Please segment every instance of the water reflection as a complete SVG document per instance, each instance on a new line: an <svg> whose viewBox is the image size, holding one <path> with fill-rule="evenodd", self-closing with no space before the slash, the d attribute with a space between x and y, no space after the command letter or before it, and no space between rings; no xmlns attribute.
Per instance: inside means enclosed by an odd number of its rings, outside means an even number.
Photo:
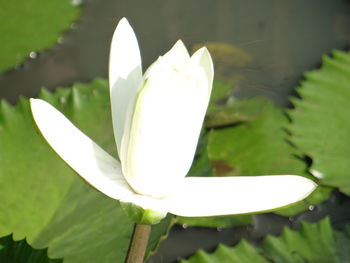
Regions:
<svg viewBox="0 0 350 263"><path fill-rule="evenodd" d="M109 44L115 25L121 17L126 16L138 33L145 68L162 53L169 49L177 39L181 38L190 49L200 43L211 42L230 45L251 57L251 62L237 68L237 57L232 57L231 68L220 64L216 65L218 78L223 77L235 80L236 95L241 96L265 95L281 105L287 103L287 98L300 79L303 71L315 68L320 62L320 54L329 53L331 49L347 47L350 36L350 10L349 3L343 0L329 1L304 1L300 0L270 1L251 0L247 1L225 0L218 1L206 0L186 1L156 0L152 1L118 0L85 0L83 6L85 11L81 20L59 40L60 44L47 51L41 52L39 57L25 61L24 67L3 74L0 79L0 95L15 103L19 95L35 96L41 86L51 89L57 86L69 85L77 81L87 81L97 76L107 76Z"/></svg>

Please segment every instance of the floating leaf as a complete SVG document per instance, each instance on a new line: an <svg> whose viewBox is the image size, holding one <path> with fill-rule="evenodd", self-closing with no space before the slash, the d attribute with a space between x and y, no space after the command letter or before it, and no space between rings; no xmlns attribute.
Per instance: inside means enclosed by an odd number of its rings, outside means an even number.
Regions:
<svg viewBox="0 0 350 263"><path fill-rule="evenodd" d="M222 129L213 130L209 136L208 151L215 176L247 176L266 175L289 174L294 174L311 177L306 172L307 166L304 161L296 157L297 150L285 141L286 134L282 127L289 123L282 111L270 103L266 103L259 117L255 120L244 122L239 125ZM310 204L318 203L326 199L331 191L327 188L319 187L310 197L294 206L279 211L280 214L287 215L292 215L308 208Z"/></svg>
<svg viewBox="0 0 350 263"><path fill-rule="evenodd" d="M296 231L285 228L283 232L279 237L267 236L259 247L254 247L244 240L234 247L228 247L224 245L219 245L218 249L213 253L209 254L201 250L197 252L194 256L187 260L180 261L183 263L205 263L209 262L214 263L283 263L334 263L349 262L350 258L350 253L349 249L350 243L350 229L348 226L343 232L333 230L331 225L329 219L325 219L317 223L302 223L300 230Z"/></svg>
<svg viewBox="0 0 350 263"><path fill-rule="evenodd" d="M47 257L47 253L46 249L36 250L30 247L25 240L14 242L11 236L7 236L0 239L0 262L9 263L15 262L16 263L60 263L63 261L59 259L54 260Z"/></svg>
<svg viewBox="0 0 350 263"><path fill-rule="evenodd" d="M218 81L214 81L214 83L210 101L205 120L205 128L213 128L226 126L245 121L252 120L258 117L268 100L262 98L246 99L237 99L230 94L233 89L231 85Z"/></svg>
<svg viewBox="0 0 350 263"><path fill-rule="evenodd" d="M14 107L2 101L0 111L0 200L0 237L13 233L14 240L26 239L33 248L43 248L48 247L48 253L50 258L64 258L64 263L94 263L121 262L125 256L132 231L133 224L121 209L118 202L103 195L88 185L67 166L54 152L48 145L38 131L32 118L27 99L21 99L18 105ZM88 84L76 84L70 89L59 89L53 94L43 91L40 96L62 111L75 124L102 147L116 157L116 149L111 124L109 93L108 85L105 80L98 79ZM154 227L150 250L155 248L161 235L165 233L170 222L169 217L160 224Z"/></svg>
<svg viewBox="0 0 350 263"><path fill-rule="evenodd" d="M305 75L306 79L297 90L302 99L292 99L295 108L289 112L292 122L289 128L292 134L292 139L293 143L312 159L311 173L320 179L322 183L330 186L337 187L346 194L350 195L350 174L349 176L350 164L349 160L350 152L350 108L349 104L350 98L350 54L345 52L337 51L333 51L334 58L325 56L323 59L323 64L321 69L310 72Z"/></svg>
<svg viewBox="0 0 350 263"><path fill-rule="evenodd" d="M7 70L23 62L29 56L31 52L35 52L49 47L56 43L60 35L63 31L68 29L72 22L77 19L82 10L73 4L74 0L28 0L12 1L0 0L0 15L1 19L0 30L1 39L0 44L0 72Z"/></svg>
<svg viewBox="0 0 350 263"><path fill-rule="evenodd" d="M216 128L223 127L246 121L254 120L254 119L258 118L265 105L268 101L262 98L246 99L241 99L237 100L232 97L223 105L216 105L212 106L205 119L205 126L208 128Z"/></svg>

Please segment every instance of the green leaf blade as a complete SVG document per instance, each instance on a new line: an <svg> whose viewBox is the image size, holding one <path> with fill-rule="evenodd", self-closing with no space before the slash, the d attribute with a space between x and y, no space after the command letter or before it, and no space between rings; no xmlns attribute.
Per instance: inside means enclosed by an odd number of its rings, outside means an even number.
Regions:
<svg viewBox="0 0 350 263"><path fill-rule="evenodd" d="M267 236L261 244L254 246L243 240L233 247L228 247L224 245L220 245L214 253L209 254L201 250L197 252L194 256L182 262L198 263L211 262L216 263L223 262L242 263L249 262L266 263L270 262L283 263L341 263L346 262L350 255L349 248L350 236L348 235L348 228L344 229L347 234L343 232L334 230L331 225L330 220L327 218L317 223L302 223L300 230L292 230L286 227L280 236Z"/></svg>
<svg viewBox="0 0 350 263"><path fill-rule="evenodd" d="M0 25L0 31L2 38L0 45L0 72L6 71L15 66L22 63L28 57L31 52L36 52L50 47L56 43L62 32L68 29L73 21L77 19L81 13L81 9L75 5L73 5L73 1L69 0L52 0L48 1L42 0L32 0L12 1L0 0L0 15L2 22Z"/></svg>
<svg viewBox="0 0 350 263"><path fill-rule="evenodd" d="M306 79L297 90L302 99L293 99L294 109L289 112L292 122L289 128L292 134L291 141L306 155L310 156L312 160L312 165L309 171L319 178L322 184L339 188L344 194L350 194L350 177L348 176L349 166L348 157L350 154L350 149L349 145L350 137L349 107L350 93L349 85L350 79L350 56L348 52L335 51L333 59L325 55L321 69L306 74Z"/></svg>
<svg viewBox="0 0 350 263"><path fill-rule="evenodd" d="M1 104L0 121L0 184L0 237L12 233L15 240L26 238L29 244L36 248L48 248L49 258L64 258L64 263L92 263L97 262L106 263L123 261L127 251L134 223L123 213L118 201L109 198L94 189L85 182L69 167L57 155L48 145L36 127L31 115L28 101L23 98L17 106L11 106L4 102ZM101 146L113 155L117 157L111 122L109 92L107 81L101 79L97 79L88 84L77 84L71 89L59 89L53 94L43 90L40 97L46 100L61 111L78 127ZM172 220L170 216L152 229L152 241L148 248L148 254L156 248L162 235L166 234Z"/></svg>
<svg viewBox="0 0 350 263"><path fill-rule="evenodd" d="M60 259L53 260L48 258L46 249L40 250L36 250L30 247L25 240L17 241L18 242L13 241L12 236L8 236L0 238L0 262L13 263L11 262L22 263L59 263L63 261Z"/></svg>

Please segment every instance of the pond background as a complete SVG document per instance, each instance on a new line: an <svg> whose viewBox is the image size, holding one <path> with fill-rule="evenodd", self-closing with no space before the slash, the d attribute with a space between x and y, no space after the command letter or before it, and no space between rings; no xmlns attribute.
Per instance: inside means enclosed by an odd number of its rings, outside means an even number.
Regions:
<svg viewBox="0 0 350 263"><path fill-rule="evenodd" d="M0 77L0 95L14 103L19 95L35 96L41 87L52 89L58 86L68 86L75 82L84 82L98 76L107 77L109 47L112 34L117 22L124 16L128 18L138 37L143 59L143 67L147 68L157 57L167 51L178 39L182 39L189 49L199 43L214 42L227 43L238 49L248 57L243 57L239 54L228 54L221 73L226 77L239 78L235 95L248 97L260 95L267 96L279 105L286 105L290 95L300 79L304 71L314 69L320 64L321 54L328 53L333 49L345 49L348 45L350 37L349 1L342 0L328 1L304 0L290 1L264 1L252 0L246 1L222 0L218 1L206 0L179 1L163 0L142 1L86 0L81 3L83 10L82 16L52 49L44 51L25 63L16 70L11 70ZM215 63L216 69L220 69L220 64ZM220 54L220 50L215 52Z"/></svg>
<svg viewBox="0 0 350 263"><path fill-rule="evenodd" d="M127 17L138 37L145 69L160 55L164 54L178 39L182 39L190 51L197 44L214 43L212 52L215 60L216 77L230 83L235 87L233 94L238 97L266 96L281 106L289 105L288 98L301 79L304 71L317 68L321 61L321 54L329 53L333 49L347 49L350 38L350 3L344 0L324 1L309 0L262 1L254 0L245 1L227 0L214 1L210 0L177 1L163 0L144 1L86 0L81 3L83 15L63 36L57 45L40 53L32 53L29 59L15 69L0 75L0 96L15 104L20 95L28 97L35 97L42 86L52 90L58 86L69 86L75 82L86 82L96 77L107 77L109 46L113 31L120 18ZM171 231L170 236L161 246L157 254L151 258L149 262L173 262L179 254L184 257L191 255L197 248L214 249L218 242L233 244L242 236L257 241L267 233L278 234L284 224L297 225L302 218L314 221L328 214L341 223L350 219L346 212L350 207L349 199L337 193L328 201L295 218L290 219L271 214L254 216L254 227L244 227L224 230L176 227ZM228 51L217 43L224 43L229 45Z"/></svg>

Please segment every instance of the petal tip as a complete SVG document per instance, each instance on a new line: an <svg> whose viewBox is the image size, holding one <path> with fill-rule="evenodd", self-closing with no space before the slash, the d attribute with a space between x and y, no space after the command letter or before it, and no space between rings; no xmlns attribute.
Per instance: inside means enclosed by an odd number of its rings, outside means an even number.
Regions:
<svg viewBox="0 0 350 263"><path fill-rule="evenodd" d="M135 34L130 24L126 18L124 16L118 23L113 34L111 45L112 48L113 46L113 44L118 43L123 40L127 41L128 39L130 42L130 38L134 38Z"/></svg>
<svg viewBox="0 0 350 263"><path fill-rule="evenodd" d="M126 17L122 17L119 21L119 23L128 23L128 21Z"/></svg>
<svg viewBox="0 0 350 263"><path fill-rule="evenodd" d="M34 104L42 100L34 98L29 98L29 102L32 104Z"/></svg>
<svg viewBox="0 0 350 263"><path fill-rule="evenodd" d="M116 31L118 28L119 30L130 27L131 28L129 21L124 17L120 19L116 27Z"/></svg>
<svg viewBox="0 0 350 263"><path fill-rule="evenodd" d="M199 62L200 63L206 63L206 66L209 66L212 72L213 70L213 63L211 55L208 49L204 46L199 49L192 55L191 59L196 60L196 58Z"/></svg>
<svg viewBox="0 0 350 263"><path fill-rule="evenodd" d="M174 54L176 56L181 56L187 58L189 58L190 57L187 49L185 45L181 39L180 39L176 41L176 42L173 46L164 56L164 57L170 54Z"/></svg>
<svg viewBox="0 0 350 263"><path fill-rule="evenodd" d="M313 192L318 186L314 181L308 178L302 176L296 175L284 175L284 177L289 177L289 183L292 188L293 186L295 190L299 192L299 200L301 200L305 198Z"/></svg>
<svg viewBox="0 0 350 263"><path fill-rule="evenodd" d="M305 191L307 194L307 195L314 191L318 186L318 184L311 180L307 178L303 177L304 179Z"/></svg>
<svg viewBox="0 0 350 263"><path fill-rule="evenodd" d="M109 67L109 78L110 84L113 84L118 76L127 77L129 73L133 70L138 67L141 69L141 57L137 39L134 31L127 19L124 16L117 25L112 38L110 50Z"/></svg>
<svg viewBox="0 0 350 263"><path fill-rule="evenodd" d="M31 112L32 110L33 115L36 114L38 114L42 109L42 107L47 107L49 103L46 102L46 101L39 99L34 98L30 98L29 100L30 104Z"/></svg>
<svg viewBox="0 0 350 263"><path fill-rule="evenodd" d="M181 39L179 39L175 42L174 46L180 46L186 48L185 45Z"/></svg>

